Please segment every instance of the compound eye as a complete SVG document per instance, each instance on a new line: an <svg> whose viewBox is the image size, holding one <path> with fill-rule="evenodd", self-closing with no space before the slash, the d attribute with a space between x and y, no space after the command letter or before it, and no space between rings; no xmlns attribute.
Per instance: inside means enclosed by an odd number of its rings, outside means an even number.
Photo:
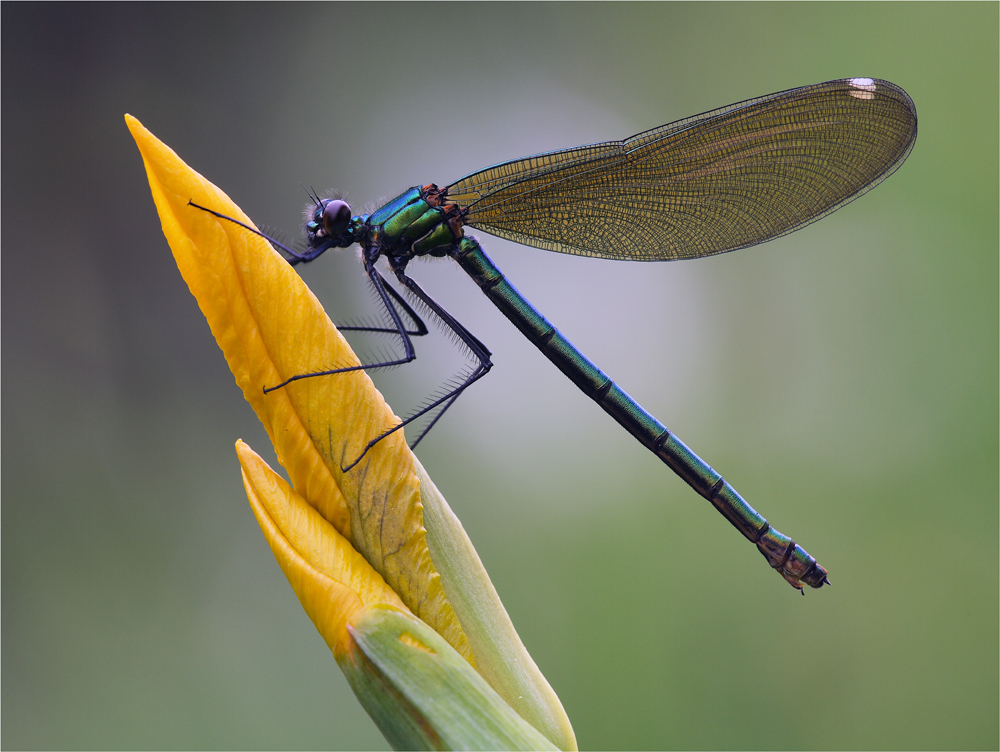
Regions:
<svg viewBox="0 0 1000 752"><path fill-rule="evenodd" d="M328 237L338 237L346 230L351 219L351 210L349 205L343 200L335 199L327 202L322 211L322 221L325 232Z"/></svg>

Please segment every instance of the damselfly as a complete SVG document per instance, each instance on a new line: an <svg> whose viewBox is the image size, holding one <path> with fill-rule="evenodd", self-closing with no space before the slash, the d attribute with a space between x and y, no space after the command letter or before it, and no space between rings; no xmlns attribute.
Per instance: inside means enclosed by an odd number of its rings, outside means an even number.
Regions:
<svg viewBox="0 0 1000 752"><path fill-rule="evenodd" d="M698 258L755 245L800 229L867 192L898 168L912 149L917 133L916 109L910 97L896 85L872 78L850 78L798 88L742 102L650 130L630 138L537 155L492 166L440 189L435 183L412 188L370 214L353 215L346 201L314 197L307 211L305 251L297 251L280 244L292 264L311 261L329 249L361 245L364 268L392 323L384 327L350 327L397 334L402 344L402 356L383 362L304 373L266 390L280 389L296 379L336 376L343 371L400 365L416 358L412 338L428 331L418 315L375 267L382 257L401 286L460 338L471 353L475 365L463 381L385 433L372 437L362 454L341 467L348 472L379 440L424 415L434 416L413 443L417 443L464 390L492 368L491 352L405 273L410 260L419 256L448 256L457 261L509 320L584 392L717 509L761 551L770 564L796 589L828 585L827 571L790 538L777 532L716 472L582 354L506 280L465 226L546 250L611 259L653 261Z"/></svg>

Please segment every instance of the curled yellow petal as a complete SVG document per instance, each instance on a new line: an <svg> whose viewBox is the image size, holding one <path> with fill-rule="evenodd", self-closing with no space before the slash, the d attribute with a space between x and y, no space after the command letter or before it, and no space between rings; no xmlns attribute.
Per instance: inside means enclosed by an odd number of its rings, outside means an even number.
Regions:
<svg viewBox="0 0 1000 752"><path fill-rule="evenodd" d="M357 466L345 474L340 469L359 455L368 441L399 422L363 370L343 373L334 378L305 378L265 394L263 389L304 373L359 364L357 358L327 316L319 302L286 261L265 240L239 226L190 206L191 201L252 226L252 222L224 193L193 170L130 115L125 119L142 155L162 226L181 272L211 328L244 395L264 425L295 489L344 535L413 611L446 639L471 663L475 662L460 623L446 597L425 542L418 476L401 430L375 445Z"/></svg>
<svg viewBox="0 0 1000 752"><path fill-rule="evenodd" d="M308 615L332 651L343 650L348 636L346 625L362 609L376 605L386 605L409 612L398 596L371 566L331 524L322 517L257 455L240 440L236 445L248 500L271 549Z"/></svg>
<svg viewBox="0 0 1000 752"><path fill-rule="evenodd" d="M284 259L256 234L191 206L192 201L253 227L252 222L223 192L195 172L131 116L125 118L142 155L162 226L180 269L207 320L242 391L264 425L295 490L264 474L244 474L248 495L276 555L312 619L332 648L343 640L344 624L374 605L404 604L455 648L520 716L562 749L576 749L572 727L558 699L520 641L467 535L397 431L374 446L354 469L344 474L340 467L353 461L370 440L398 422L363 370L338 374L335 378L306 378L265 394L263 389L304 373L356 365L358 361L311 292ZM315 534L318 518L300 511L304 501L344 537L331 539L343 565L335 572L320 565L329 554L316 551L304 558ZM343 573L363 571L369 564L401 604L391 604L367 574L358 582ZM289 501L262 515L264 497L288 498L297 493L295 505ZM279 507L295 511L278 527ZM295 529L313 530L297 540Z"/></svg>

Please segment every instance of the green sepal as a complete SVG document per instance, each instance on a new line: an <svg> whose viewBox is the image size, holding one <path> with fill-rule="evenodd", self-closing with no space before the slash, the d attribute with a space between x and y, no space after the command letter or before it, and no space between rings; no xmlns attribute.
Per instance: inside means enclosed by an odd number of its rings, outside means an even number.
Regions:
<svg viewBox="0 0 1000 752"><path fill-rule="evenodd" d="M547 738L521 718L445 640L419 619L390 606L377 606L366 609L348 625L349 643L335 652L337 660L360 702L394 749L556 750Z"/></svg>

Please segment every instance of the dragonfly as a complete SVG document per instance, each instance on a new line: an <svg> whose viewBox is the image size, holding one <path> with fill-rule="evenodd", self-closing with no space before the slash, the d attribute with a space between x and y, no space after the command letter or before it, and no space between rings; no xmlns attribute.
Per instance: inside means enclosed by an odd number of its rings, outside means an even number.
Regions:
<svg viewBox="0 0 1000 752"><path fill-rule="evenodd" d="M493 366L489 349L431 297L405 271L414 257L451 257L501 311L571 381L706 500L759 549L771 567L799 592L829 584L828 571L793 540L772 527L725 479L595 365L518 292L465 229L469 227L544 250L614 260L661 261L699 258L753 246L791 233L837 210L882 182L902 164L913 147L917 132L916 107L907 93L893 83L873 78L847 78L796 88L730 105L649 130L629 138L545 153L497 164L442 187L432 183L411 188L369 214L354 215L345 200L311 195L304 230L304 249L295 250L269 238L295 264L310 262L328 250L360 245L363 267L389 319L384 327L350 326L341 329L387 332L399 337L402 355L382 362L302 373L264 391L279 389L296 380L409 363L417 357L412 338L428 333L422 319L375 266L382 258L403 290L447 327L467 348L474 365L461 381L383 434L373 437L359 456L341 468L347 473L380 440L426 414L433 416L412 445L418 442L466 388L484 376Z"/></svg>

